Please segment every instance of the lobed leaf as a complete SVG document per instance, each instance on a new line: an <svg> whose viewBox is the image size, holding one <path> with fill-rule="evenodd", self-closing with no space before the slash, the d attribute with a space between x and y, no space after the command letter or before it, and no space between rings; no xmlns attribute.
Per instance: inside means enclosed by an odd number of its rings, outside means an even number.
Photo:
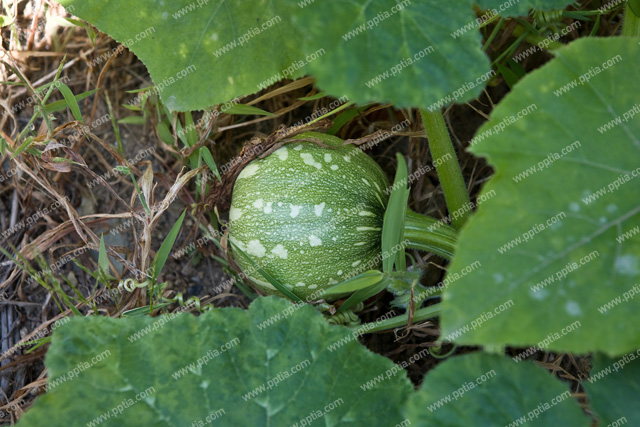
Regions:
<svg viewBox="0 0 640 427"><path fill-rule="evenodd" d="M583 412L567 387L542 368L527 362L518 364L505 357L479 353L449 358L427 374L420 390L411 397L407 405L406 414L411 426L502 426L521 425L546 426L552 425L581 426L590 426L590 420Z"/></svg>
<svg viewBox="0 0 640 427"><path fill-rule="evenodd" d="M102 317L75 318L57 330L47 356L50 389L22 418L20 426L84 426L101 419L100 426L128 426L207 425L206 419L216 413L215 424L233 426L290 425L305 419L317 420L322 412L324 424L394 425L401 421L400 409L413 388L403 371L363 391L361 385L371 380L372 372L383 372L394 367L392 361L370 352L352 338L349 329L329 325L311 306L296 306L278 297L265 297L254 301L248 311L234 308L214 309L198 317L187 314L166 315L158 318L140 317L117 319ZM342 340L344 344L330 351L328 347ZM67 375L78 367L76 374L70 380Z"/></svg>
<svg viewBox="0 0 640 427"><path fill-rule="evenodd" d="M443 337L462 344L483 345L541 346L551 350L581 353L601 351L609 355L623 354L640 346L640 330L634 327L640 319L640 287L640 208L637 197L640 144L640 121L635 116L640 80L631 78L640 66L637 38L580 39L557 51L557 58L524 78L493 112L489 121L477 133L470 150L475 154L486 157L497 172L485 186L480 197L490 195L460 233L457 252L448 272L451 282L443 295ZM475 263L481 267L466 275L465 267Z"/></svg>

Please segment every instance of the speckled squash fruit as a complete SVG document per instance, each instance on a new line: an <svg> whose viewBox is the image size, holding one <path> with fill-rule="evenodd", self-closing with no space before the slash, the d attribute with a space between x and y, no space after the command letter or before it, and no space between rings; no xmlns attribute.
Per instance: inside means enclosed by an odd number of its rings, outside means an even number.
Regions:
<svg viewBox="0 0 640 427"><path fill-rule="evenodd" d="M353 145L342 145L343 140L323 134L308 132L297 138L317 138L330 148L322 147L312 142L295 141L285 145L263 159L255 159L240 173L234 185L229 218L229 238L256 263L301 299L309 301L321 298L322 290L369 269L380 267L381 233L389 183L383 171L370 157ZM241 254L235 250L234 259L251 280L268 294L280 294Z"/></svg>

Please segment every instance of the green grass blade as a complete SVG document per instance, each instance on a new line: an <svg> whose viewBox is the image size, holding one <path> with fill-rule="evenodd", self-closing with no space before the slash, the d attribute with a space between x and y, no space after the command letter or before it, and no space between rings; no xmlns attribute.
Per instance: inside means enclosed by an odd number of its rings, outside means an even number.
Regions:
<svg viewBox="0 0 640 427"><path fill-rule="evenodd" d="M247 105L241 104L234 104L226 108L221 111L226 114L235 115L254 115L271 116L275 117L276 115L270 112L263 110L259 108Z"/></svg>
<svg viewBox="0 0 640 427"><path fill-rule="evenodd" d="M215 175L218 179L221 182L221 178L215 162L210 151L207 147L201 147L200 150L200 155L209 168Z"/></svg>
<svg viewBox="0 0 640 427"><path fill-rule="evenodd" d="M341 313L362 302L376 295L382 291L387 287L387 280L381 280L376 284L368 288L362 289L357 291L346 300L339 309L337 313Z"/></svg>
<svg viewBox="0 0 640 427"><path fill-rule="evenodd" d="M82 116L77 100L73 94L69 87L62 83L59 85L59 89L62 94L67 105L70 109L75 119L83 124L84 124Z"/></svg>
<svg viewBox="0 0 640 427"><path fill-rule="evenodd" d="M32 142L33 142L33 138L32 137L28 137L16 150L11 157L11 159L15 158L17 156L22 153L25 149L27 149Z"/></svg>
<svg viewBox="0 0 640 427"><path fill-rule="evenodd" d="M166 238L165 238L152 262L151 274L154 280L155 280L164 266L177 237L186 213L186 208L173 226Z"/></svg>
<svg viewBox="0 0 640 427"><path fill-rule="evenodd" d="M186 132L188 146L190 147L194 145L198 142L198 136L196 132L196 127L194 122L193 117L190 111L186 111L185 114L185 129L187 129L187 134Z"/></svg>
<svg viewBox="0 0 640 427"><path fill-rule="evenodd" d="M67 106L67 99L56 101L46 105L44 111L45 114L50 114L64 110ZM82 100L94 94L98 89L93 89L93 90L85 92L75 96L74 97L75 100L78 101Z"/></svg>
<svg viewBox="0 0 640 427"><path fill-rule="evenodd" d="M115 114L107 92L105 94L105 99L107 103L110 118L114 131L120 154L124 156L124 151L118 125L116 121Z"/></svg>
<svg viewBox="0 0 640 427"><path fill-rule="evenodd" d="M106 277L109 273L109 265L108 256L106 251L106 247L104 241L104 237L102 234L100 238L99 253L98 263L99 265L99 270L102 275Z"/></svg>
<svg viewBox="0 0 640 427"><path fill-rule="evenodd" d="M331 295L352 292L371 287L373 286L383 279L383 273L377 270L368 270L356 276L331 287L325 291L325 295Z"/></svg>
<svg viewBox="0 0 640 427"><path fill-rule="evenodd" d="M397 157L398 164L397 170L387 208L384 215L384 220L382 234L383 272L387 273L391 273L395 262L397 268L402 271L406 269L406 265L404 253L404 249L397 250L397 246L403 241L404 225L409 193L407 188L408 176L406 163L403 157L398 152Z"/></svg>

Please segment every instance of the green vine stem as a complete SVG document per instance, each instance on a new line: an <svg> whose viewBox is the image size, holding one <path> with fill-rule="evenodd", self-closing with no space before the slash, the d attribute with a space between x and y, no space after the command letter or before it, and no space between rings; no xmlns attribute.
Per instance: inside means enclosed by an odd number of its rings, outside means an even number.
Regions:
<svg viewBox="0 0 640 427"><path fill-rule="evenodd" d="M443 257L448 260L452 260L456 242L457 231L452 227L437 219L424 215L416 213L407 208L404 227L404 237L407 248L420 250L434 253Z"/></svg>
<svg viewBox="0 0 640 427"><path fill-rule="evenodd" d="M364 330L368 333L378 332L401 327L408 325L408 313L405 314L369 324L357 326L352 326L350 328L355 330L360 329ZM439 316L441 311L440 303L416 310L413 315L412 322L415 323L434 318Z"/></svg>
<svg viewBox="0 0 640 427"><path fill-rule="evenodd" d="M622 33L623 36L638 37L640 36L640 17L634 13L627 1L625 8L623 24Z"/></svg>
<svg viewBox="0 0 640 427"><path fill-rule="evenodd" d="M565 46L564 44L557 41L555 41L543 36L534 34L528 31L525 27L518 23L514 28L512 32L513 36L518 37L524 36L524 40L533 45L544 46L548 50L554 50Z"/></svg>
<svg viewBox="0 0 640 427"><path fill-rule="evenodd" d="M438 110L430 112L425 109L419 109L429 142L429 147L443 191L447 207L449 212L452 217L452 223L456 229L460 229L470 215L470 211L466 207L470 205L470 200L458 161L442 112ZM446 161L438 161L441 159L446 159ZM459 213L459 215L453 215L453 213Z"/></svg>

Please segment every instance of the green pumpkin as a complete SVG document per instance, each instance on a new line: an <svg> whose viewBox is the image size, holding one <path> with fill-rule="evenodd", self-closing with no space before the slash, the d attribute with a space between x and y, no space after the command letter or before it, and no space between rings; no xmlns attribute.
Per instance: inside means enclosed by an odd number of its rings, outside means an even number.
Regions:
<svg viewBox="0 0 640 427"><path fill-rule="evenodd" d="M353 145L343 145L342 139L322 134L309 132L297 137L320 139L329 149L312 142L300 141L290 142L263 159L256 159L246 166L239 175L234 185L229 218L229 238L258 265L304 301L321 299L323 290L367 270L381 267L381 233L384 214L388 199L389 183L383 171L369 156ZM240 253L232 251L235 260L252 282L268 294L281 295Z"/></svg>

